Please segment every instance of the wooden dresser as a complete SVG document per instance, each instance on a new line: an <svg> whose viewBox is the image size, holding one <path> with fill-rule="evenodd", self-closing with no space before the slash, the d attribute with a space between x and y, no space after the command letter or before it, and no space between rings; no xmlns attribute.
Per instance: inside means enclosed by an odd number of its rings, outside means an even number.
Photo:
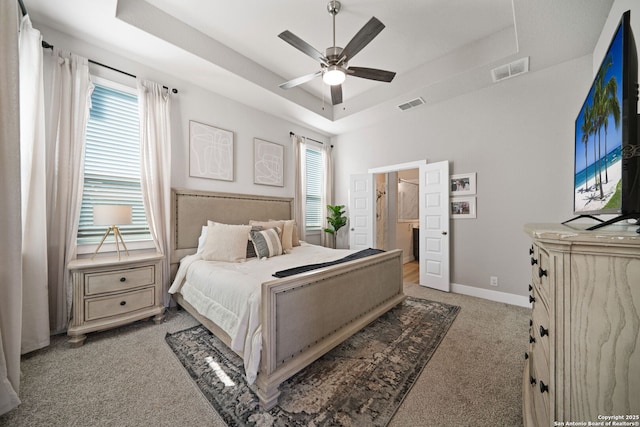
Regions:
<svg viewBox="0 0 640 427"><path fill-rule="evenodd" d="M164 311L162 295L162 269L163 255L156 253L136 254L119 257L100 257L93 259L78 259L69 263L68 268L72 273L73 291L72 316L68 328L69 344L74 347L83 345L87 333L111 328L154 316L154 322L161 323Z"/></svg>
<svg viewBox="0 0 640 427"><path fill-rule="evenodd" d="M530 224L524 228L533 241L529 249L532 276L529 288L532 311L523 381L523 414L525 426L555 426L577 422L606 424L607 416L620 416L618 422L622 421L640 424L640 271L640 235L635 232L636 227L621 227L610 230L583 231L560 225Z"/></svg>

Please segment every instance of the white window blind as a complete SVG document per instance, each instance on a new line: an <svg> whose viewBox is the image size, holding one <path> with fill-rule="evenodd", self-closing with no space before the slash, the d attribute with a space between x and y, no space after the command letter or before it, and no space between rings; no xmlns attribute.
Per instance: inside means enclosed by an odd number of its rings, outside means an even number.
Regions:
<svg viewBox="0 0 640 427"><path fill-rule="evenodd" d="M323 194L324 170L322 152L318 149L307 145L306 152L306 194L305 227L308 230L318 230L322 228L323 219L326 214L326 207L322 206Z"/></svg>
<svg viewBox="0 0 640 427"><path fill-rule="evenodd" d="M84 187L78 234L78 244L99 243L107 227L93 225L93 206L99 204L119 204L132 206L132 225L120 225L120 230L126 241L151 239L143 205L140 181L140 156L138 100L136 95L101 84L96 84L92 95L90 114L87 126L84 174Z"/></svg>

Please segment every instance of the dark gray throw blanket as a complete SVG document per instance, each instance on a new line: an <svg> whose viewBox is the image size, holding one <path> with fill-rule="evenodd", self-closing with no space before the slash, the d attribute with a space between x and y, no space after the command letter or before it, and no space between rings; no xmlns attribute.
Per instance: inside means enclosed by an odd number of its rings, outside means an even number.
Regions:
<svg viewBox="0 0 640 427"><path fill-rule="evenodd" d="M273 277L281 278L313 270L346 262L385 252L383 250L379 249L368 248L349 255L337 260L328 262L307 265L301 266L279 271L273 274Z"/></svg>

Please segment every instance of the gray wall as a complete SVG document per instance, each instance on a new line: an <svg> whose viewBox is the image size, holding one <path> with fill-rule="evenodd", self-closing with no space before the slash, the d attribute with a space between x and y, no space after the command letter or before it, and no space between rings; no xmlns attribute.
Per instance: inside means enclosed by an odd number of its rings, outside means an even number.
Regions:
<svg viewBox="0 0 640 427"><path fill-rule="evenodd" d="M171 95L172 99L172 174L171 181L172 187L211 191L251 194L284 197L294 197L295 187L293 161L293 152L289 131L323 142L328 142L329 138L309 128L305 128L204 89L189 82L165 74L159 70L152 69L131 59L110 51L105 47L89 43L52 29L43 23L35 22L33 26L41 31L44 39L58 48L75 53L96 61L179 90L178 95ZM189 123L190 119L234 132L234 181L226 181L189 177ZM284 172L285 176L283 187L279 187L254 184L253 170L254 152L254 138L260 138L284 146L285 158ZM115 81L130 87L135 87L135 79L99 66L89 65L92 75ZM307 236L308 242L320 244L320 234ZM49 90L50 70L45 69L45 90ZM85 252L90 253L96 248L89 247L80 249Z"/></svg>
<svg viewBox="0 0 640 427"><path fill-rule="evenodd" d="M508 80L483 90L443 102L396 114L383 123L333 138L335 159L336 203L348 204L348 182L350 173L365 173L371 168L424 159L430 162L449 160L451 174L477 172L477 219L451 221L451 281L456 284L526 296L530 273L527 251L529 243L522 230L524 224L530 222L560 222L573 217L572 209L574 121L605 53L622 13L631 9L631 19L636 45L640 48L640 4L635 0L615 0L593 54L552 67ZM499 276L498 288L489 285L490 276ZM349 237L343 236L343 246Z"/></svg>
<svg viewBox="0 0 640 427"><path fill-rule="evenodd" d="M424 159L431 161L450 160L451 173L477 172L477 220L452 220L451 272L454 283L525 296L529 273L527 250L528 242L522 231L523 224L530 222L559 222L572 217L572 193L573 122L592 80L594 68L598 66L622 12L631 8L634 33L640 39L640 8L635 0L616 0L593 55L527 74L474 93L464 95L436 105L428 105L403 113L399 111L385 122L333 138L335 161L335 203L348 204L347 194L349 174L365 172L371 168ZM181 89L174 101L172 164L172 185L196 189L293 197L292 157L288 132L292 131L323 141L328 139L319 133L306 129L172 77L109 50L66 35L35 22L46 40L60 47L127 71ZM188 174L188 120L195 120L234 131L236 138L236 180L229 182L192 178ZM285 184L283 188L254 185L251 168L254 136L285 145ZM489 276L499 276L499 288L489 286ZM105 77L123 78L101 70ZM343 243L349 239L345 232Z"/></svg>
<svg viewBox="0 0 640 427"><path fill-rule="evenodd" d="M592 80L592 58L587 56L560 65L514 78L488 88L434 105L427 105L405 112L399 112L385 122L334 138L336 203L348 205L348 183L350 174L365 173L372 168L424 159L430 162L449 160L451 174L477 172L477 219L457 219L451 221L451 279L453 283L525 296L530 275L527 250L530 244L522 229L526 222L560 222L572 217L573 158L574 120ZM499 276L498 288L489 285L490 276Z"/></svg>

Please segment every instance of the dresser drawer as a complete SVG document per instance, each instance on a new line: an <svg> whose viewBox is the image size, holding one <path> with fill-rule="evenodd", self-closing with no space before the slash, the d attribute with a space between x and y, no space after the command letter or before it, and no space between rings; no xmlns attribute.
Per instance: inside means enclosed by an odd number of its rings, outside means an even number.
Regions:
<svg viewBox="0 0 640 427"><path fill-rule="evenodd" d="M532 388L531 393L536 413L536 418L539 424L545 426L549 425L549 417L551 413L550 406L550 381L549 366L542 358L536 357L535 351L532 357L532 362L530 366L532 370L530 384Z"/></svg>
<svg viewBox="0 0 640 427"><path fill-rule="evenodd" d="M540 425L537 421L535 403L533 395L534 389L530 382L533 373L533 369L531 366L531 359L528 351L527 354L528 358L525 362L523 373L522 392L523 399L522 406L523 421L525 426L536 426Z"/></svg>
<svg viewBox="0 0 640 427"><path fill-rule="evenodd" d="M110 271L95 273L90 273L85 275L85 296L93 295L111 292L115 292L129 289L136 287L155 284L155 269L154 265L140 267L115 271Z"/></svg>
<svg viewBox="0 0 640 427"><path fill-rule="evenodd" d="M550 319L548 311L545 305L536 302L537 305L532 314L532 318L533 322L530 333L535 341L533 345L535 356L537 358L544 357L544 361L548 367L550 361L550 353L551 349L550 346L551 336L553 332L550 327Z"/></svg>
<svg viewBox="0 0 640 427"><path fill-rule="evenodd" d="M533 249L531 255L532 279L534 284L540 291L542 298L547 302L549 301L550 291L549 279L550 269L550 257L547 251L537 245L533 245Z"/></svg>
<svg viewBox="0 0 640 427"><path fill-rule="evenodd" d="M85 300L85 321L90 321L124 314L138 310L155 306L154 290L153 286L129 292L103 297L90 298Z"/></svg>

